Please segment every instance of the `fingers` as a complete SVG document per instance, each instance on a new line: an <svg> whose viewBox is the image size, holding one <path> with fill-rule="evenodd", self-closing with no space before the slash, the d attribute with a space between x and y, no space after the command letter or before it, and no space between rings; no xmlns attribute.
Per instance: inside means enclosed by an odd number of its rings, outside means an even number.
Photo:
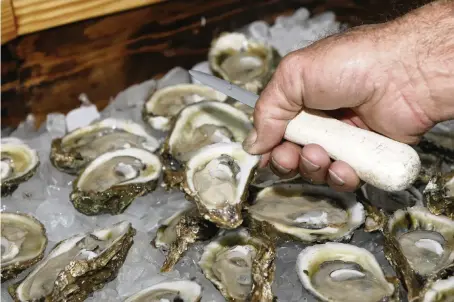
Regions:
<svg viewBox="0 0 454 302"><path fill-rule="evenodd" d="M326 177L328 169L331 164L331 160L327 153L320 145L310 144L305 146L302 150L300 154L300 163L299 167L301 175L306 179L311 180L312 183L317 184L324 184L326 181Z"/></svg>
<svg viewBox="0 0 454 302"><path fill-rule="evenodd" d="M261 94L254 110L254 128L243 143L244 150L252 154L263 154L269 152L282 141L288 122L296 116L301 109L303 104L301 66L303 66L302 61L304 57L297 53L295 53L284 58L279 65L271 80Z"/></svg>
<svg viewBox="0 0 454 302"><path fill-rule="evenodd" d="M287 178L291 178L297 175L298 171L299 159L299 155L301 151L301 147L295 144L287 141L273 149L272 153L271 151L270 166L271 170L278 176L285 179Z"/></svg>

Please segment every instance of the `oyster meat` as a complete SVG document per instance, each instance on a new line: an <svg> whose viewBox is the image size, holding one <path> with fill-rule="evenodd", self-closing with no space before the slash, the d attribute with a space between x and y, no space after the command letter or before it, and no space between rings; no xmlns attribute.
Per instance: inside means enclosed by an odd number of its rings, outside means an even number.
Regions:
<svg viewBox="0 0 454 302"><path fill-rule="evenodd" d="M419 296L419 292L423 286L425 281L454 270L454 221L445 216L437 216L430 213L426 208L416 206L403 210L399 210L395 212L388 222L384 231L385 239L385 255L398 274L402 282L406 286L410 300Z"/></svg>
<svg viewBox="0 0 454 302"><path fill-rule="evenodd" d="M437 215L444 214L454 220L454 171L443 174L439 173L432 177L423 192L429 211Z"/></svg>
<svg viewBox="0 0 454 302"><path fill-rule="evenodd" d="M52 141L50 159L53 165L61 171L71 174L76 174L90 162L100 155L108 152L131 147L144 149L153 152L157 150L160 145L158 141L147 133L142 126L131 121L111 118L107 118L103 120L93 123L85 127L79 128L69 133L62 138L57 138Z"/></svg>
<svg viewBox="0 0 454 302"><path fill-rule="evenodd" d="M105 153L94 160L82 171L73 183L73 190L70 195L70 199L76 209L80 212L86 215L96 215L104 213L117 214L122 213L136 197L142 196L152 191L156 188L157 182L161 174L162 166L159 157L152 153L143 149L133 148L128 148Z"/></svg>
<svg viewBox="0 0 454 302"><path fill-rule="evenodd" d="M421 302L454 302L454 276L444 279L440 279L436 281L429 282L425 288L424 288Z"/></svg>
<svg viewBox="0 0 454 302"><path fill-rule="evenodd" d="M275 248L272 242L268 241L265 237L262 238L251 236L247 230L242 228L234 231L230 231L220 237L206 246L200 260L199 265L203 271L204 275L217 287L225 298L229 301L254 301L259 302L273 301L273 295L270 288L274 278L275 263L274 265L275 253Z"/></svg>
<svg viewBox="0 0 454 302"><path fill-rule="evenodd" d="M167 272L173 269L174 266L179 260L190 245L197 241L207 240L215 236L218 231L216 225L202 218L199 214L195 205L191 203L191 205L182 210L177 212L173 215L164 221L158 229L156 236L152 242L155 248L159 248L162 252L166 254L166 259L161 269L161 272Z"/></svg>
<svg viewBox="0 0 454 302"><path fill-rule="evenodd" d="M38 154L35 150L32 149L20 139L13 137L1 138L1 176L0 180L1 184L1 196L3 197L11 194L16 190L20 183L24 182L31 178L35 174L40 162Z"/></svg>
<svg viewBox="0 0 454 302"><path fill-rule="evenodd" d="M298 275L303 285L309 292L322 301L338 302L343 302L360 301L364 302L391 301L397 301L398 289L396 285L388 281L374 256L368 250L349 244L329 242L322 244L306 247L298 256L296 266Z"/></svg>
<svg viewBox="0 0 454 302"><path fill-rule="evenodd" d="M261 157L247 154L240 143L220 143L206 146L198 151L187 163L185 173L185 181L183 188L187 194L187 198L196 202L198 208L203 217L223 228L235 228L239 226L243 220L241 212L243 207L243 203L248 195L248 186L250 181L254 175L254 171L258 165L260 158Z"/></svg>
<svg viewBox="0 0 454 302"><path fill-rule="evenodd" d="M1 228L1 281L3 282L16 277L21 272L35 264L43 258L48 241L45 228L42 223L30 215L20 213L4 212L0 212Z"/></svg>
<svg viewBox="0 0 454 302"><path fill-rule="evenodd" d="M85 300L90 293L100 289L107 283L115 279L121 266L124 262L129 250L133 243L133 238L136 232L129 222L122 221L110 227L96 230L90 233L79 234L57 243L47 256L34 269L26 278L9 287L9 292L15 301L79 301Z"/></svg>
<svg viewBox="0 0 454 302"><path fill-rule="evenodd" d="M270 46L247 38L244 34L235 32L224 32L212 42L208 55L208 59L212 73L236 85L241 86L250 91L258 94L269 81L280 59L280 57L276 50Z"/></svg>
<svg viewBox="0 0 454 302"><path fill-rule="evenodd" d="M355 195L351 193L339 193L326 186L318 186L306 184L278 184L264 189L258 193L253 204L248 207L248 212L252 219L263 222L270 226L272 229L285 236L305 242L338 241L351 238L352 232L364 223L365 217L364 208L362 204L356 201Z"/></svg>
<svg viewBox="0 0 454 302"><path fill-rule="evenodd" d="M143 115L144 120L149 123L152 128L164 131L169 130L171 125L171 119L179 113L181 109L182 109L188 105L202 101L218 101L222 102L226 100L227 96L207 86L196 84L179 84L175 85L169 86L156 90L145 104Z"/></svg>
<svg viewBox="0 0 454 302"><path fill-rule="evenodd" d="M176 302L197 302L201 300L202 294L202 287L197 283L192 281L180 280L172 281L162 282L154 285L142 290L125 300L125 302L159 302L163 301Z"/></svg>

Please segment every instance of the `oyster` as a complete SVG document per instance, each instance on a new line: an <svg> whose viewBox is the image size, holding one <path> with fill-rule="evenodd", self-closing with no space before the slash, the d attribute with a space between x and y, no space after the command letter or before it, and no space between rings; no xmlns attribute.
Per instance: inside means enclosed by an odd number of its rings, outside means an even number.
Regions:
<svg viewBox="0 0 454 302"><path fill-rule="evenodd" d="M100 289L107 283L115 279L121 266L124 262L129 250L133 243L133 238L136 232L129 222L123 221L106 228L98 229L92 232L73 236L56 244L50 252L30 274L21 281L9 287L9 292L15 301L84 301L90 293Z"/></svg>
<svg viewBox="0 0 454 302"><path fill-rule="evenodd" d="M252 219L264 222L280 234L284 234L285 236L305 242L338 241L351 238L352 232L362 224L364 223L365 217L364 209L362 204L356 201L355 195L351 193L339 193L325 186L318 186L306 184L279 184L263 189L257 196L253 204L248 207L248 212Z"/></svg>
<svg viewBox="0 0 454 302"><path fill-rule="evenodd" d="M260 157L246 153L240 143L219 143L203 147L187 162L185 173L185 182L183 186L189 200L194 200L202 216L206 219L215 223L220 227L225 228L235 228L239 226L243 220L241 212L243 207L243 203L248 195L248 186L250 181L254 174L254 171L259 162Z"/></svg>
<svg viewBox="0 0 454 302"><path fill-rule="evenodd" d="M429 282L424 288L422 297L421 302L454 302L454 275L446 279L440 279L436 281Z"/></svg>
<svg viewBox="0 0 454 302"><path fill-rule="evenodd" d="M454 270L454 221L444 216L437 216L430 213L426 208L416 206L403 210L397 210L389 220L384 231L385 239L385 256L392 265L407 288L409 299L413 299L419 296L419 292L427 280Z"/></svg>
<svg viewBox="0 0 454 302"><path fill-rule="evenodd" d="M244 34L235 32L228 33L224 32L212 42L208 55L208 59L210 67L214 74L236 85L241 86L250 91L258 94L269 81L280 59L280 57L276 50L270 46L247 38Z"/></svg>
<svg viewBox="0 0 454 302"><path fill-rule="evenodd" d="M1 196L3 197L11 194L16 190L20 183L24 182L31 178L35 173L40 163L38 153L32 149L20 139L13 137L1 138Z"/></svg>
<svg viewBox="0 0 454 302"><path fill-rule="evenodd" d="M50 159L53 165L61 171L71 174L76 174L90 162L100 155L108 152L131 147L140 148L153 152L159 148L159 142L145 131L141 125L128 120L124 120L109 118L93 123L85 127L74 130L62 138L53 139L51 148Z"/></svg>
<svg viewBox="0 0 454 302"><path fill-rule="evenodd" d="M275 248L273 243L264 237L258 237L252 236L244 229L236 229L238 230L228 232L206 246L200 260L199 265L203 271L204 275L217 287L225 298L229 301L256 301L258 302L273 301L273 295L271 291L271 287L274 277L275 263L274 265L275 253Z"/></svg>
<svg viewBox="0 0 454 302"><path fill-rule="evenodd" d="M388 281L374 256L367 250L353 245L341 243L330 243L321 244L307 247L297 257L296 269L299 277L303 285L309 292L322 301L343 301L347 302L354 301L370 302L385 301L397 301L398 289L396 285Z"/></svg>
<svg viewBox="0 0 454 302"><path fill-rule="evenodd" d="M140 291L127 299L123 302L152 302L156 301L183 302L197 302L201 300L202 292L202 287L198 283L191 281L182 280L180 281L172 281L162 282L149 287L145 289Z"/></svg>
<svg viewBox="0 0 454 302"><path fill-rule="evenodd" d="M434 214L438 215L443 214L454 220L454 171L447 173L443 174L439 173L432 178L427 185L423 193L426 200L428 209Z"/></svg>
<svg viewBox="0 0 454 302"><path fill-rule="evenodd" d="M417 179L416 184L421 184L426 185L434 175L442 170L442 159L439 157L433 154L418 152L421 162L421 169L419 175Z"/></svg>
<svg viewBox="0 0 454 302"><path fill-rule="evenodd" d="M362 194L363 193L365 198L369 201L371 205L383 210L388 213L392 213L398 209L402 209L413 206L423 206L423 197L419 190L412 186L407 189L402 191L392 192L387 192L373 186L369 184L366 184L361 187Z"/></svg>
<svg viewBox="0 0 454 302"><path fill-rule="evenodd" d="M257 171L256 175L252 181L251 186L256 188L257 189L261 189L266 188L273 185L283 183L291 183L295 181L295 180L302 181L303 181L300 175L301 174L298 174L292 178L286 179L281 178L274 173L269 166L267 166L262 168L258 168Z"/></svg>
<svg viewBox="0 0 454 302"><path fill-rule="evenodd" d="M428 131L423 137L417 146L425 152L433 154L437 156L450 163L454 163L454 132L452 131L440 132L442 131Z"/></svg>
<svg viewBox="0 0 454 302"><path fill-rule="evenodd" d="M37 219L29 215L18 213L0 212L1 228L1 245L2 249L1 256L1 281L3 282L16 277L21 272L35 264L43 258L48 241L45 228Z"/></svg>
<svg viewBox="0 0 454 302"><path fill-rule="evenodd" d="M191 244L197 241L207 240L215 236L219 229L212 223L202 218L199 214L195 205L191 204L191 205L182 210L177 212L173 215L164 221L158 230L156 236L153 240L152 243L155 248L159 248L162 252L166 254L166 259L161 269L161 272L167 272L171 270Z"/></svg>
<svg viewBox="0 0 454 302"><path fill-rule="evenodd" d="M179 113L181 109L182 109L188 105L202 101L218 101L222 102L226 100L227 96L207 86L196 84L180 84L166 87L156 90L145 104L143 115L145 121L149 123L152 128L164 131L169 130L171 125L171 119Z"/></svg>
<svg viewBox="0 0 454 302"><path fill-rule="evenodd" d="M143 149L132 148L128 148L105 153L94 160L82 171L73 183L73 190L70 195L70 199L76 209L80 212L86 215L95 215L104 213L117 214L122 213L136 197L144 195L154 190L161 173L162 164L156 155Z"/></svg>

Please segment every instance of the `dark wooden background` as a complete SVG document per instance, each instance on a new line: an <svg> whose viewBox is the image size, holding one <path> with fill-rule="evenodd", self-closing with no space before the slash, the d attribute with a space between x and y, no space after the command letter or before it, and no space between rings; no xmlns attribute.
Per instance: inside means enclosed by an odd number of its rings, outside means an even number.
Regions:
<svg viewBox="0 0 454 302"><path fill-rule="evenodd" d="M233 30L253 21L261 19L272 22L277 15L290 14L299 7L307 7L313 15L328 10L334 11L340 21L355 25L382 22L400 15L428 1L385 0L223 0L173 0L117 14L79 22L20 37L2 46L1 69L1 127L18 125L29 113L34 113L38 124L43 121L47 113L54 112L65 113L81 104L78 99L79 94L83 92L101 109L108 103L109 99L128 86L155 77L161 76L175 66L190 68L196 63L205 60L210 42L220 31ZM206 18L206 25L201 27L201 17Z"/></svg>

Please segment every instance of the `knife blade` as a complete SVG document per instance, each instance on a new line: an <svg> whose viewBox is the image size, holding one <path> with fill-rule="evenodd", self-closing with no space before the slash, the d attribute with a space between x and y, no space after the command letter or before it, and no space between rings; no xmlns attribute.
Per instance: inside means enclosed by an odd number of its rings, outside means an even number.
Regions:
<svg viewBox="0 0 454 302"><path fill-rule="evenodd" d="M383 190L391 192L406 190L416 179L422 166L418 155L414 149L408 145L398 142L374 132L352 126L331 117L319 111L304 109L292 120L288 124L283 138L299 145L317 144L324 148L332 159L344 161L352 167L363 181ZM210 87L236 100L254 108L259 96L229 82L208 74L191 70L190 74L193 78Z"/></svg>

